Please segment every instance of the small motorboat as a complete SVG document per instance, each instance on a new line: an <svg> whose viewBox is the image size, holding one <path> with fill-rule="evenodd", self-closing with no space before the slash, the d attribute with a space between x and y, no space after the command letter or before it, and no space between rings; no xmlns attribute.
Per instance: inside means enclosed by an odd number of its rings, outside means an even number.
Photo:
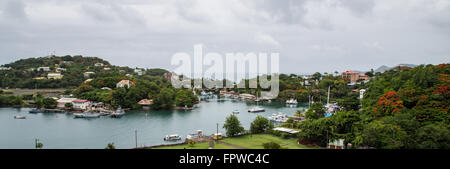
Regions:
<svg viewBox="0 0 450 169"><path fill-rule="evenodd" d="M175 134L171 135L167 135L164 137L164 141L172 141L181 140L182 139L181 136L178 135L178 134Z"/></svg>
<svg viewBox="0 0 450 169"><path fill-rule="evenodd" d="M239 111L238 110L234 110L233 112L232 110L232 114L239 114Z"/></svg>
<svg viewBox="0 0 450 169"><path fill-rule="evenodd" d="M248 112L254 113L259 112L263 112L266 110L264 108L258 107L254 107L248 110Z"/></svg>
<svg viewBox="0 0 450 169"><path fill-rule="evenodd" d="M85 114L83 113L73 113L74 117L77 118L84 118L85 116Z"/></svg>
<svg viewBox="0 0 450 169"><path fill-rule="evenodd" d="M18 115L13 117L16 119L26 119L26 116L24 115L22 116Z"/></svg>
<svg viewBox="0 0 450 169"><path fill-rule="evenodd" d="M75 113L73 114L75 118L99 118L100 116L100 114L98 113L94 113L90 111L87 111L83 113Z"/></svg>
<svg viewBox="0 0 450 169"><path fill-rule="evenodd" d="M286 122L289 118L284 114L280 112L277 113L279 114L271 114L273 115L269 117L269 120L276 122L282 123Z"/></svg>
<svg viewBox="0 0 450 169"><path fill-rule="evenodd" d="M120 106L116 111L111 114L110 117L114 118L118 118L122 117L125 113L126 112L122 110Z"/></svg>
<svg viewBox="0 0 450 169"><path fill-rule="evenodd" d="M30 109L29 113L43 113L43 110L42 109L38 109L36 108L31 110Z"/></svg>

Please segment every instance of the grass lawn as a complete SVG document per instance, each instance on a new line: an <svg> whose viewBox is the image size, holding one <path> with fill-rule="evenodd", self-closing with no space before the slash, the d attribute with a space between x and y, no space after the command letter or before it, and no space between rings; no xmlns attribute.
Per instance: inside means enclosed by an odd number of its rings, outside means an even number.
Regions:
<svg viewBox="0 0 450 169"><path fill-rule="evenodd" d="M208 149L209 147L209 142L203 142L201 143L197 143L192 147L186 144L186 145L169 146L154 148L152 149ZM218 144L216 142L213 148L216 149L235 149L232 147L221 144Z"/></svg>
<svg viewBox="0 0 450 169"><path fill-rule="evenodd" d="M231 144L250 149L264 149L263 144L264 143L271 142L271 141L279 144L283 147L290 149L306 149L317 148L299 144L297 143L297 139L293 138L285 139L269 134L254 134L252 135L247 135L236 137L222 139L221 141Z"/></svg>

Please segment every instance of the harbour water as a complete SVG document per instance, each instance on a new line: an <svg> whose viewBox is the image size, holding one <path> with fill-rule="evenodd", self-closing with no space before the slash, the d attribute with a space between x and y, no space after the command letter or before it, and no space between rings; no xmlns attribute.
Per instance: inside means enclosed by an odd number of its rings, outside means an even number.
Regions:
<svg viewBox="0 0 450 169"><path fill-rule="evenodd" d="M294 107L275 102L269 103L260 103L259 106L265 108L266 112L254 113L247 112L250 108L255 106L255 103L231 100L219 101L214 99L209 101L202 101L195 110L175 110L171 111L139 110L127 111L125 115L121 118L102 117L93 119L75 119L72 114L56 113L44 113L32 114L28 113L29 108L0 108L0 149L32 149L35 145L35 139L39 139L47 149L63 149L67 148L74 149L102 149L109 143L114 142L116 148L132 148L136 146L135 133L137 129L137 138L138 146L145 146L161 144L176 143L163 141L164 135L177 134L182 135L183 141L187 134L195 132L197 130L203 130L204 134L209 135L215 133L217 128L217 122L219 125L219 132L226 133L222 127L226 117L230 115L232 111L237 110L240 112L237 116L241 122L245 129L249 129L250 124L258 114L267 117L274 113L281 112L291 116L298 110L306 108L306 104L300 104ZM13 119L17 115L26 115L26 119Z"/></svg>

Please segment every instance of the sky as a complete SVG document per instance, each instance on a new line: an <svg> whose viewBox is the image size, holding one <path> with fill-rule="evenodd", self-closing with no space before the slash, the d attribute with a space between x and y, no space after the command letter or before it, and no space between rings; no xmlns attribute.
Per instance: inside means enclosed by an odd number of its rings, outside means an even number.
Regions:
<svg viewBox="0 0 450 169"><path fill-rule="evenodd" d="M392 66L399 64L437 64L450 62L450 0L281 0L189 0L16 0L0 0L0 64L6 64L22 58L41 57L54 53L59 56L70 55L97 56L115 65L135 67L175 69L171 62L171 57L178 52L193 53L195 44L202 44L204 52L213 52L224 54L232 52L279 53L280 71L284 73L341 72L347 70L366 70L375 69L383 65Z"/></svg>

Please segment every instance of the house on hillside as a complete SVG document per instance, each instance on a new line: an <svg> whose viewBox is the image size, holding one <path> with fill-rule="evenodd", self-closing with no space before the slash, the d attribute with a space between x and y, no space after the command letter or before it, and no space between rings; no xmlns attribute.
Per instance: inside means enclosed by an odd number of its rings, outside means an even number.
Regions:
<svg viewBox="0 0 450 169"><path fill-rule="evenodd" d="M68 69L62 68L56 68L56 72L62 72L67 70Z"/></svg>
<svg viewBox="0 0 450 169"><path fill-rule="evenodd" d="M343 79L352 83L356 83L358 81L363 80L361 81L365 81L369 80L369 76L365 75L361 75L357 72L351 71L345 71L347 72L343 72L341 76Z"/></svg>
<svg viewBox="0 0 450 169"><path fill-rule="evenodd" d="M87 72L83 73L83 74L85 78L90 78L91 76L92 75L96 73L94 72Z"/></svg>
<svg viewBox="0 0 450 169"><path fill-rule="evenodd" d="M139 75L143 75L143 74L145 70L146 69L141 68L137 68L133 70L135 71L134 72Z"/></svg>
<svg viewBox="0 0 450 169"><path fill-rule="evenodd" d="M37 71L42 71L46 72L50 71L50 67L39 67L38 66Z"/></svg>
<svg viewBox="0 0 450 169"><path fill-rule="evenodd" d="M116 88L121 88L126 87L128 88L135 85L136 83L136 82L128 80L122 80L116 84Z"/></svg>
<svg viewBox="0 0 450 169"><path fill-rule="evenodd" d="M95 66L98 67L103 67L105 65L102 63L95 63Z"/></svg>
<svg viewBox="0 0 450 169"><path fill-rule="evenodd" d="M47 78L50 79L62 79L63 77L64 76L60 74L62 73L48 73Z"/></svg>
<svg viewBox="0 0 450 169"><path fill-rule="evenodd" d="M0 67L0 70L11 70L13 68L9 67Z"/></svg>
<svg viewBox="0 0 450 169"><path fill-rule="evenodd" d="M149 99L143 99L139 101L138 104L142 106L143 109L148 109L151 107L148 107L152 104L153 100Z"/></svg>

